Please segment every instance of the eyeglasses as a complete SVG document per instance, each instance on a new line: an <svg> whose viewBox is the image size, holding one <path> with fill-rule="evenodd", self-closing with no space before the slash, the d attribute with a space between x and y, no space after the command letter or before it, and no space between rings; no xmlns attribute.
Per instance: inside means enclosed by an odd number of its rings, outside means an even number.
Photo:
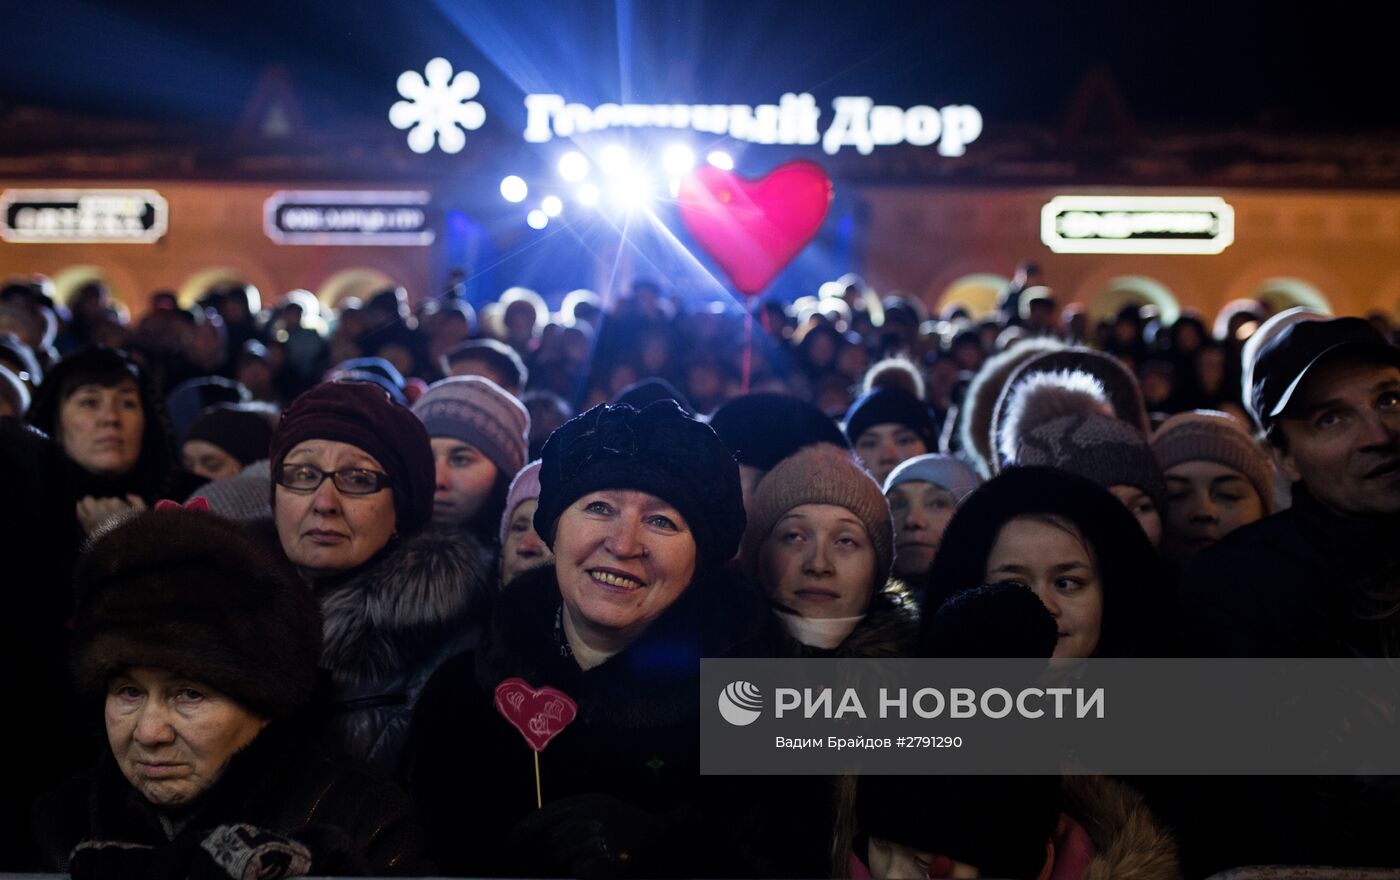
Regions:
<svg viewBox="0 0 1400 880"><path fill-rule="evenodd" d="M275 483L293 492L308 493L316 491L328 477L332 480L337 490L346 495L369 495L391 486L392 482L387 474L363 468L345 468L334 471L324 471L313 466L303 464L281 465L276 475Z"/></svg>

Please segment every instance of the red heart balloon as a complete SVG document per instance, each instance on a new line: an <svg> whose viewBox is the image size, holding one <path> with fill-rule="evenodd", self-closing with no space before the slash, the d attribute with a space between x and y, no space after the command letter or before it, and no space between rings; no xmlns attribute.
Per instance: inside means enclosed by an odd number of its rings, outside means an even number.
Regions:
<svg viewBox="0 0 1400 880"><path fill-rule="evenodd" d="M723 269L738 290L749 297L764 289L818 233L832 199L832 182L820 165L808 160L798 160L780 166L761 179L752 181L712 166L704 166L682 180L679 191L679 211L683 223L701 248Z"/></svg>
<svg viewBox="0 0 1400 880"><path fill-rule="evenodd" d="M509 678L501 682L495 689L495 706L507 721L519 731L533 750L539 752L577 716L577 704L567 695L553 687L533 688L521 678Z"/></svg>

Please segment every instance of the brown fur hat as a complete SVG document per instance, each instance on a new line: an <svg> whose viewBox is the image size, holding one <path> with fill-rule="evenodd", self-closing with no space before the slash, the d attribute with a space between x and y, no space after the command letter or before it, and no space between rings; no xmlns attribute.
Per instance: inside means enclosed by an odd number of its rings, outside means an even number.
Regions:
<svg viewBox="0 0 1400 880"><path fill-rule="evenodd" d="M82 693L100 698L113 676L132 666L151 666L182 674L232 698L248 709L269 718L289 714L311 700L322 641L319 608L310 590L278 556L253 539L241 526L208 513L177 509L142 513L103 534L80 560L77 572L78 605L73 643L75 673Z"/></svg>

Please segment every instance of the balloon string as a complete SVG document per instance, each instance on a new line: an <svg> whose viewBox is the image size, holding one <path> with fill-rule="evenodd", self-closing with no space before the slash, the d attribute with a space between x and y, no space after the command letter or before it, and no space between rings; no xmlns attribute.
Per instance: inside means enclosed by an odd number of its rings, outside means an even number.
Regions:
<svg viewBox="0 0 1400 880"><path fill-rule="evenodd" d="M752 351L753 319L751 310L745 310L745 332L742 368L742 393L746 395L749 391L751 371Z"/></svg>
<svg viewBox="0 0 1400 880"><path fill-rule="evenodd" d="M542 808L542 802L540 778L539 755L539 751L534 751L535 784L537 800L537 808Z"/></svg>

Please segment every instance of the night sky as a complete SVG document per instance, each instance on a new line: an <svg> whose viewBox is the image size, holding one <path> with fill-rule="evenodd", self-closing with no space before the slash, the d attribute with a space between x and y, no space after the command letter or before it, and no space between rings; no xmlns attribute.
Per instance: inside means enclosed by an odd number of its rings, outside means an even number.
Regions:
<svg viewBox="0 0 1400 880"><path fill-rule="evenodd" d="M0 0L6 35L0 58L0 111L18 103L138 119L224 122L236 120L267 64L287 64L307 115L383 116L398 73L440 55L481 75L483 100L517 106L523 92L552 91L583 101L770 103L785 91L812 91L821 103L838 94L870 95L880 104L972 103L993 121L1057 124L1088 70L1107 67L1137 122L1157 130L1253 129L1283 133L1400 134L1400 78L1394 71L1393 33L1363 7L1318 7L1304 17L1275 4L1168 3L739 2L542 2L538 0L321 2L250 0L237 3L83 3L76 0Z"/></svg>

